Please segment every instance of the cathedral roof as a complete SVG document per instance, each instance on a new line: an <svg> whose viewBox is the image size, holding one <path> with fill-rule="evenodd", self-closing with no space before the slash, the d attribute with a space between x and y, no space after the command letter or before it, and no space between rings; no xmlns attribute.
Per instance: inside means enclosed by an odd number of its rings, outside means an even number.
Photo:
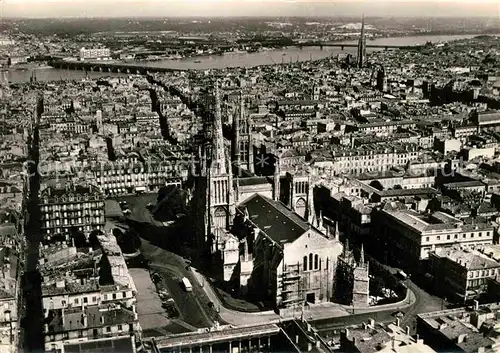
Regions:
<svg viewBox="0 0 500 353"><path fill-rule="evenodd" d="M250 220L273 240L280 244L292 242L297 239L310 229L307 222L280 202L274 201L259 194L255 194L247 200L240 204L239 209L244 212L245 207L248 212Z"/></svg>
<svg viewBox="0 0 500 353"><path fill-rule="evenodd" d="M242 186L248 186L259 185L272 184L272 179L268 179L268 177L264 176L253 176L255 177L242 178L238 178L239 185Z"/></svg>

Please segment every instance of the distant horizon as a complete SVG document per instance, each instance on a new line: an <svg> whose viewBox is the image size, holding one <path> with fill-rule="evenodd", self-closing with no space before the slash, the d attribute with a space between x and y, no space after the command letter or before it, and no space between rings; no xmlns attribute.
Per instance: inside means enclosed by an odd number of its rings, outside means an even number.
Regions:
<svg viewBox="0 0 500 353"><path fill-rule="evenodd" d="M71 16L46 17L27 17L3 16L2 20L45 20L90 19L97 19L101 20L110 19L124 19L122 20L133 19L160 20L171 19L195 19L212 20L232 18L233 19L292 19L296 18L319 19L323 20L328 19L359 19L359 23L364 15L333 15L329 16L297 15L286 16L270 15L220 15L208 16L196 15L160 16L147 15L141 16L134 15L112 16L95 15L97 16L81 16L75 15ZM364 19L389 19L393 18L414 19L470 19L470 16L412 16L408 15L388 16L373 16L365 15ZM498 16L486 15L479 15L471 18L475 19L498 19Z"/></svg>
<svg viewBox="0 0 500 353"><path fill-rule="evenodd" d="M3 19L52 19L63 18L67 19L82 18L224 18L232 17L239 18L253 18L257 17L268 18L316 18L361 17L363 13L368 17L389 18L393 17L410 18L500 18L500 1L486 0L466 1L426 0L413 1L397 0L334 0L328 1L302 0L151 0L12 0L1 0Z"/></svg>

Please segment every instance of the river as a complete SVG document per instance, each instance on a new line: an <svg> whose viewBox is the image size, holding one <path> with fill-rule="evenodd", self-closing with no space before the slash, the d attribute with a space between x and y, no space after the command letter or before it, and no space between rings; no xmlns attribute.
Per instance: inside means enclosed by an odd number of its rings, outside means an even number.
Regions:
<svg viewBox="0 0 500 353"><path fill-rule="evenodd" d="M179 69L220 69L230 67L250 67L264 65L278 64L283 62L316 60L340 53L355 53L357 48L350 48L326 47L322 49L318 47L306 47L302 49L295 47L252 53L226 53L222 55L218 55L172 60L164 60L144 62L140 63L149 66ZM13 83L28 82L34 71L37 81L52 81L76 79L82 79L87 75L91 78L110 76L126 76L126 74L90 72L63 70L48 68L38 68L33 70L22 71L18 70L11 70L8 75L9 81ZM419 36L383 38L367 41L367 45L398 45L403 46L422 45L429 41L434 43L471 38L478 35L429 35L425 36ZM340 43L349 44L354 44L358 42L354 40ZM368 49L368 51L379 50L381 49Z"/></svg>

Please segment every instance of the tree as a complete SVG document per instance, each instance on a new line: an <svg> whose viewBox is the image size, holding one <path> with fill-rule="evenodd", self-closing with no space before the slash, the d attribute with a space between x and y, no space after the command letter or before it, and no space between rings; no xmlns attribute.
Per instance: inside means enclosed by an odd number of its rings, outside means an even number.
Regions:
<svg viewBox="0 0 500 353"><path fill-rule="evenodd" d="M374 188L380 191L384 190L384 188L382 184L381 184L379 180L373 180L369 185Z"/></svg>
<svg viewBox="0 0 500 353"><path fill-rule="evenodd" d="M382 296L383 294L384 283L382 279L379 277L374 277L374 278L370 280L369 285L370 288L369 289L370 294L376 296Z"/></svg>

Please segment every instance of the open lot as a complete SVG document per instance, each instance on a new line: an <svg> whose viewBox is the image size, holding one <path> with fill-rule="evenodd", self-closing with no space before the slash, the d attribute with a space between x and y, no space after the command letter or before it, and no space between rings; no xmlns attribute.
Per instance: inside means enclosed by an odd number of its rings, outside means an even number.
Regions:
<svg viewBox="0 0 500 353"><path fill-rule="evenodd" d="M163 327L168 325L170 321L165 311L162 307L162 302L157 293L156 288L150 277L150 275L148 271L144 269L134 268L129 269L129 270L137 289L137 310L140 324L143 329L144 330Z"/></svg>

